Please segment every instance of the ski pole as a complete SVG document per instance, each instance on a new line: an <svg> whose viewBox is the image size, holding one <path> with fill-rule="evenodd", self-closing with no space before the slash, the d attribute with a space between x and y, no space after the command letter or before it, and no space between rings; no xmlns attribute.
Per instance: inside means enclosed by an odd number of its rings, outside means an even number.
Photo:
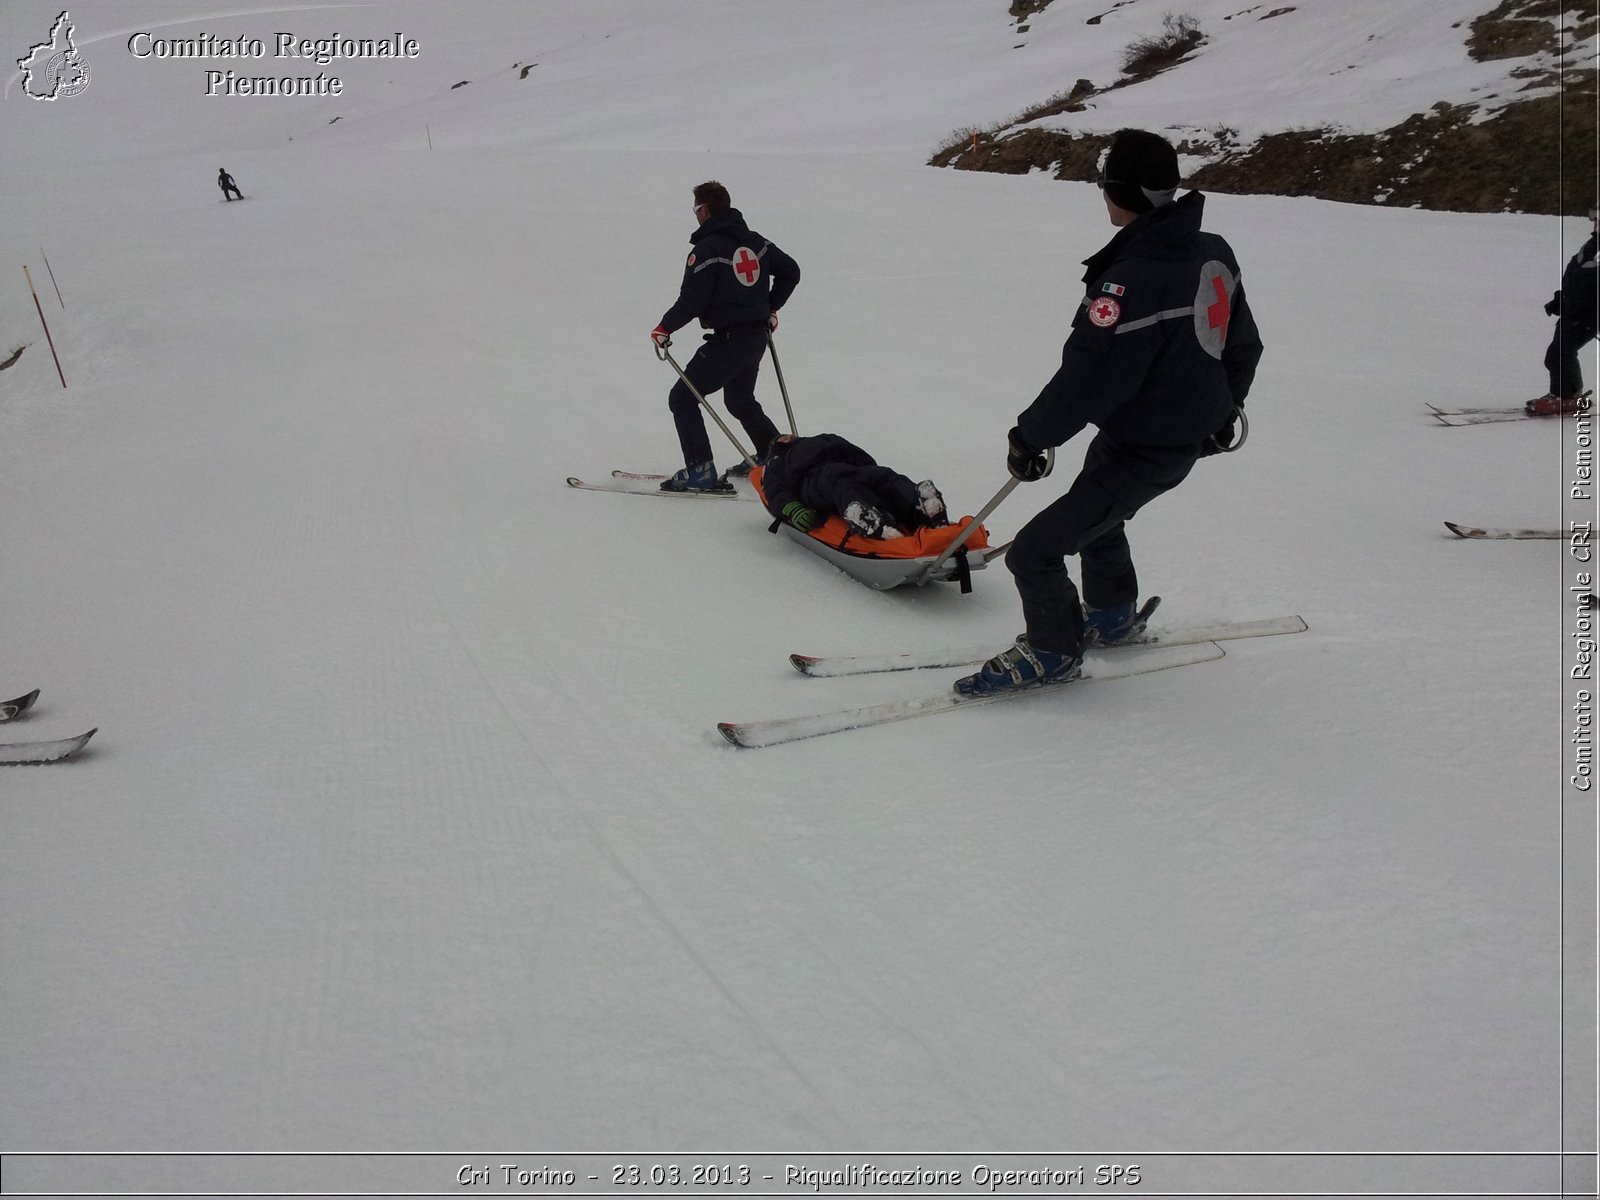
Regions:
<svg viewBox="0 0 1600 1200"><path fill-rule="evenodd" d="M1013 475L968 524L961 534L925 569L920 578L929 580L943 563L964 545L981 524L999 505L1021 481ZM1051 448L1046 451L1047 460L1046 475L1053 469L1055 450Z"/></svg>
<svg viewBox="0 0 1600 1200"><path fill-rule="evenodd" d="M677 373L686 386L710 415L744 460L753 468L757 465L750 453L746 452L739 441L719 415L689 378L667 349L670 340L665 344L656 344L657 357L669 363Z"/></svg>
<svg viewBox="0 0 1600 1200"><path fill-rule="evenodd" d="M64 310L64 301L50 265L42 247L41 248L41 256L46 266L50 279L58 297L58 301Z"/></svg>
<svg viewBox="0 0 1600 1200"><path fill-rule="evenodd" d="M769 331L768 340L768 349L772 357L776 376L783 398L790 427L791 434L798 437L798 433L794 415L776 350L774 337Z"/></svg>

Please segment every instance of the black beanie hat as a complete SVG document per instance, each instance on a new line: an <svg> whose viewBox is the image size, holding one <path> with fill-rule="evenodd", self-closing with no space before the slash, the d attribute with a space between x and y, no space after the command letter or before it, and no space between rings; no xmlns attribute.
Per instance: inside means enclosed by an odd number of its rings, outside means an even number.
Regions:
<svg viewBox="0 0 1600 1200"><path fill-rule="evenodd" d="M1100 175L1100 186L1117 206L1141 214L1173 201L1180 179L1177 155L1171 144L1158 135L1143 130L1123 129L1114 135Z"/></svg>

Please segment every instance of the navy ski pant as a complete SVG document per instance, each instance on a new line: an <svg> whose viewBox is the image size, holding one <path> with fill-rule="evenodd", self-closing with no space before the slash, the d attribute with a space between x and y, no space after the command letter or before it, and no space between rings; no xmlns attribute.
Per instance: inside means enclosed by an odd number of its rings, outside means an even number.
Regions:
<svg viewBox="0 0 1600 1200"><path fill-rule="evenodd" d="M1596 324L1592 318L1573 320L1564 318L1559 321L1546 355L1544 365L1549 373L1551 393L1557 396L1574 396L1584 391L1580 361L1580 351L1597 336Z"/></svg>
<svg viewBox="0 0 1600 1200"><path fill-rule="evenodd" d="M758 457L764 454L779 431L755 399L755 386L760 363L767 346L767 329L763 323L749 327L711 332L685 367L683 372L704 397L721 389L727 410L744 428ZM715 459L700 404L682 378L670 390L668 401L686 464L691 467Z"/></svg>
<svg viewBox="0 0 1600 1200"><path fill-rule="evenodd" d="M821 464L808 471L796 490L803 503L822 512L843 515L851 502L879 509L893 526L905 534L928 523L919 506L919 487L907 477L884 466L865 467L834 462Z"/></svg>
<svg viewBox="0 0 1600 1200"><path fill-rule="evenodd" d="M1197 461L1199 447L1121 446L1100 434L1090 443L1081 472L1065 494L1034 517L1019 532L1005 558L1021 598L1027 638L1035 648L1071 655L1081 654L1084 628L1083 603L1097 609L1137 602L1138 584L1124 523L1150 501L1182 482ZM1063 561L1068 555L1079 555L1083 586L1082 602Z"/></svg>

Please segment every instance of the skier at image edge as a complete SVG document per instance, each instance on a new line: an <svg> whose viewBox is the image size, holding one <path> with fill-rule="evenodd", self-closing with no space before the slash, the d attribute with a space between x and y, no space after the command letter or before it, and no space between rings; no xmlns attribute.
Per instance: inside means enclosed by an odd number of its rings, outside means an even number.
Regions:
<svg viewBox="0 0 1600 1200"><path fill-rule="evenodd" d="M777 328L777 314L791 296L801 277L797 262L773 243L750 229L723 185L712 179L694 188L694 214L699 225L690 238L693 248L687 260L679 296L651 333L652 344L663 350L670 342L670 335L696 318L709 331L683 372L703 396L721 389L726 407L750 435L758 463L779 432L755 398L755 382L770 333ZM672 388L668 399L686 466L660 485L668 491L712 491L730 486L718 476L700 404L691 388L681 378Z"/></svg>
<svg viewBox="0 0 1600 1200"><path fill-rule="evenodd" d="M1600 266L1596 263L1600 248L1600 204L1590 208L1591 236L1569 262L1563 274L1560 288L1545 306L1544 312L1559 319L1543 364L1549 373L1550 391L1527 402L1524 410L1531 415L1553 415L1576 413L1588 406L1583 386L1579 352L1597 336L1597 293L1600 289Z"/></svg>
<svg viewBox="0 0 1600 1200"><path fill-rule="evenodd" d="M1223 237L1200 230L1205 197L1192 191L1177 200L1180 175L1174 147L1154 133L1123 129L1114 136L1099 181L1109 218L1118 233L1084 264L1086 290L1063 350L1062 365L1008 435L1007 466L1017 480L1037 481L1049 470L1045 449L1062 445L1091 423L1100 429L1087 449L1083 469L1067 491L1023 526L1006 557L1021 599L1026 628L1015 644L954 684L957 694L973 697L1078 678L1085 645L1121 642L1142 632L1135 610L1138 584L1124 525L1145 504L1181 483L1201 456L1237 447L1237 424L1263 349L1242 285L1236 256ZM1063 559L1078 554L1084 583L1081 601Z"/></svg>

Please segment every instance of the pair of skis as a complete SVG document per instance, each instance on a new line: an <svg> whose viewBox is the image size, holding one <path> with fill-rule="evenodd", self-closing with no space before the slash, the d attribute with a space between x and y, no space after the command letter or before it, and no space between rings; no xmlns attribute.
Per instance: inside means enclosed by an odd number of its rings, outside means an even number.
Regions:
<svg viewBox="0 0 1600 1200"><path fill-rule="evenodd" d="M1562 414L1535 414L1527 412L1525 407L1473 407L1449 409L1427 404L1432 416L1443 426L1462 426L1488 424L1531 419L1544 419ZM1584 392L1578 398L1579 410L1586 410L1592 402L1592 392Z"/></svg>
<svg viewBox="0 0 1600 1200"><path fill-rule="evenodd" d="M70 738L47 741L0 743L0 765L36 765L60 760L75 754L86 745L97 729L91 729L86 733ZM23 717L34 705L40 693L38 688L28 693L11 700L0 702L0 725Z"/></svg>
<svg viewBox="0 0 1600 1200"><path fill-rule="evenodd" d="M1225 657L1221 641L1305 632L1307 623L1296 615L1249 622L1234 622L1150 632L1112 647L1092 650L1085 656L1081 676L1068 683L1029 688L990 696L964 697L949 688L907 699L804 716L742 722L720 722L717 729L730 744L746 748L759 748L978 705L1069 691L1084 683L1152 673ZM791 654L790 664L807 677L825 677L972 666L989 658L991 653L970 648L914 654L831 656ZM1146 604L1141 615L1152 613L1159 597Z"/></svg>
<svg viewBox="0 0 1600 1200"><path fill-rule="evenodd" d="M1464 408L1448 409L1428 404L1431 414L1444 426L1462 426L1547 418L1559 414L1534 414L1527 412L1525 407L1503 408ZM1531 528L1482 528L1446 521L1445 525L1457 537L1474 540L1523 540L1536 539L1565 540L1573 536L1569 531ZM1578 401L1581 410L1587 410L1592 401L1592 392L1583 392Z"/></svg>

